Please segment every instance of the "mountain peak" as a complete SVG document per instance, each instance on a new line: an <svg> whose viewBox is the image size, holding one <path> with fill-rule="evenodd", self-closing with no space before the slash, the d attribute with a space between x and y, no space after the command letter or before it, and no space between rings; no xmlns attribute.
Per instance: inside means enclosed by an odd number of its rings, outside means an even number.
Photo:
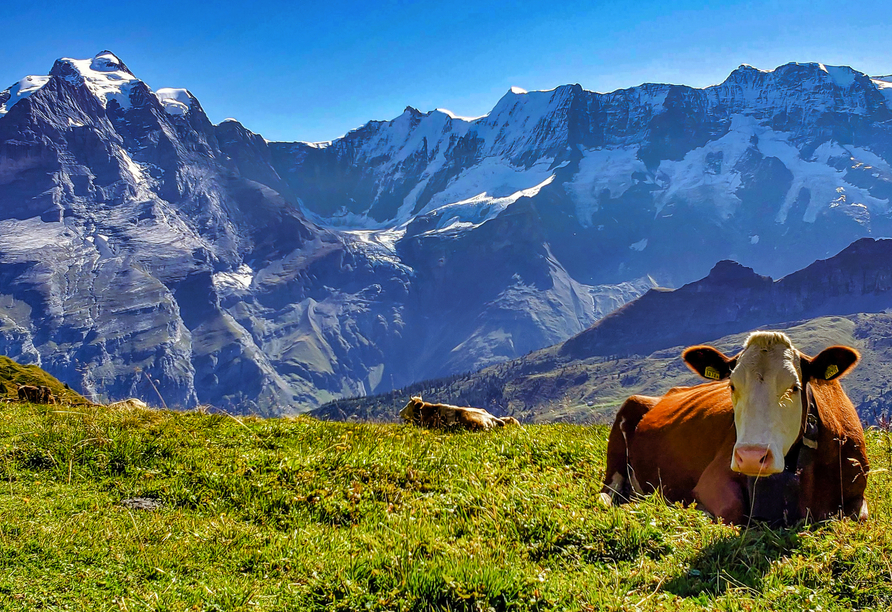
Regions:
<svg viewBox="0 0 892 612"><path fill-rule="evenodd" d="M770 277L758 275L752 268L744 266L737 262L732 260L722 260L716 263L705 279L692 284L711 285L741 285L753 282L773 282Z"/></svg>
<svg viewBox="0 0 892 612"><path fill-rule="evenodd" d="M829 80L838 87L847 88L854 84L858 77L865 76L860 72L848 66L836 66L828 65L818 62L790 62L769 70L760 69L748 64L742 64L730 74L726 82L735 83L751 82L761 77L767 77L785 83L789 86L800 87L805 79L811 77L823 81Z"/></svg>
<svg viewBox="0 0 892 612"><path fill-rule="evenodd" d="M132 86L140 82L117 56L109 51L103 51L89 59L83 59L61 58L56 61L49 74L53 76L65 79L74 84L83 83L99 100L102 105L106 106L109 101L114 100L123 108L130 108L129 96Z"/></svg>
<svg viewBox="0 0 892 612"><path fill-rule="evenodd" d="M91 69L98 72L113 72L118 71L125 72L133 77L133 74L125 64L115 54L108 50L104 50L94 56L91 63Z"/></svg>

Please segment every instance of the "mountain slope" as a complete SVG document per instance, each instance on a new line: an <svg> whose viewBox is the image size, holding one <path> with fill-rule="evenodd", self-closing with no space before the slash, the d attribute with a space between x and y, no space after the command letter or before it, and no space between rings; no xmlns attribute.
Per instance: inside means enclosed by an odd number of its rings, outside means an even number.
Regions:
<svg viewBox="0 0 892 612"><path fill-rule="evenodd" d="M892 411L892 398L887 391L892 379L892 256L892 240L862 239L831 258L775 281L732 262L720 262L706 278L675 290L653 290L607 316L583 332L565 342L479 372L416 384L398 393L333 402L312 413L323 418L345 419L394 420L401 403L414 393L438 401L486 407L498 415L510 414L525 420L542 421L609 422L624 399L635 393L659 396L672 386L697 384L700 379L687 369L679 357L684 347L707 342L732 355L740 350L748 333L756 329L780 329L789 334L799 349L812 355L832 344L847 344L859 350L863 358L854 373L846 378L844 385L864 420L873 421L882 413Z"/></svg>

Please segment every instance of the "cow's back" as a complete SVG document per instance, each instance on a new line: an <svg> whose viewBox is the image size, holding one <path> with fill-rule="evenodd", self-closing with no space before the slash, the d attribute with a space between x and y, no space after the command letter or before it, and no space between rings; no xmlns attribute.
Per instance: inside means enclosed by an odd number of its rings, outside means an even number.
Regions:
<svg viewBox="0 0 892 612"><path fill-rule="evenodd" d="M668 501L694 502L693 491L705 469L719 457L726 457L729 467L735 435L733 410L727 381L688 387L673 388L643 416L636 429L629 451L629 458L638 487L646 494L660 488Z"/></svg>

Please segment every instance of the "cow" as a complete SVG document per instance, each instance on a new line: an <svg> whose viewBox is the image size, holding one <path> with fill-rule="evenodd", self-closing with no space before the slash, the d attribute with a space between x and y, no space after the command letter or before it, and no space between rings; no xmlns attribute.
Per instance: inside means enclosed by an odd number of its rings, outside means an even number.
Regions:
<svg viewBox="0 0 892 612"><path fill-rule="evenodd" d="M667 501L693 504L722 521L737 524L753 518L789 524L799 520L820 520L841 515L867 520L868 508L864 495L869 467L862 428L857 412L837 380L852 370L860 356L853 348L833 345L812 358L798 351L786 334L775 332L753 332L738 355L730 358L711 346L694 346L685 350L682 357L688 367L711 382L692 387L673 388L662 397L632 396L621 406L609 435L604 485L599 497L604 504L626 501L633 495L660 491Z"/></svg>
<svg viewBox="0 0 892 612"><path fill-rule="evenodd" d="M39 386L39 399L38 403L45 404L55 403L53 396L49 387L45 386Z"/></svg>
<svg viewBox="0 0 892 612"><path fill-rule="evenodd" d="M499 418L482 409L470 407L461 407L445 404L432 404L424 401L416 396L411 398L404 408L398 414L404 421L425 427L438 428L458 428L472 430L487 430L508 425L519 425L518 421L512 417Z"/></svg>
<svg viewBox="0 0 892 612"><path fill-rule="evenodd" d="M17 392L19 401L33 403L39 403L42 398L41 390L37 386L29 385L23 385L19 387Z"/></svg>

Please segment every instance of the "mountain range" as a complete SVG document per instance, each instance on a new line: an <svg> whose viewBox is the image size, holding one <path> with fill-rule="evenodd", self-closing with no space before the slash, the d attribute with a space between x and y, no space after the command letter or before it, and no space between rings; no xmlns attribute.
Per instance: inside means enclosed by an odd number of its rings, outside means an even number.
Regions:
<svg viewBox="0 0 892 612"><path fill-rule="evenodd" d="M786 275L865 236L890 235L892 184L892 77L870 77L848 67L793 63L768 71L742 65L719 85L702 89L653 83L601 95L571 84L545 92L508 91L487 116L468 120L440 110L423 113L411 108L392 121L373 121L329 143L269 142L232 119L214 126L188 89L151 89L110 51L86 60L59 59L46 76L28 76L0 94L0 353L42 367L88 396L107 399L135 396L177 407L205 403L241 412L277 414L307 410L334 398L378 392L499 363L580 334L618 307L658 285L676 287L700 277L721 259L732 259L774 276Z"/></svg>

